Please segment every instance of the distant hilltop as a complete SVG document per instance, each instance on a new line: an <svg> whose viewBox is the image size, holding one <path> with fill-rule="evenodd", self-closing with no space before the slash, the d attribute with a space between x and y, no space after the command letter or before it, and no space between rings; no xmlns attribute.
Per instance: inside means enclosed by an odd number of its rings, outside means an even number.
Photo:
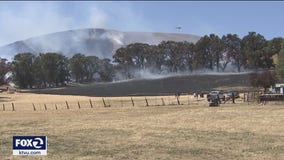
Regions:
<svg viewBox="0 0 284 160"><path fill-rule="evenodd" d="M41 53L52 52L56 52L61 53L69 57L76 53L81 53L87 55L94 55L100 58L108 58L112 59L113 55L118 48L125 46L132 43L139 43L158 44L162 41L186 41L195 43L201 38L200 36L188 34L168 33L162 33L140 32L126 32L114 30L106 29L80 29L78 30L71 30L60 32L53 33L36 37L30 38L25 40L17 41L13 43L0 47L0 57L9 59L14 57L15 54L20 53L28 52L36 54Z"/></svg>

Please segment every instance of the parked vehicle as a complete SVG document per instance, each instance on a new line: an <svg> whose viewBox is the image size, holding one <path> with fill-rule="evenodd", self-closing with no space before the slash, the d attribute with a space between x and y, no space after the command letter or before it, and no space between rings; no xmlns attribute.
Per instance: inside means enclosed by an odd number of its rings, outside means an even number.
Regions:
<svg viewBox="0 0 284 160"><path fill-rule="evenodd" d="M237 91L229 91L227 95L230 99L231 98L234 96L234 98L239 98L240 96L239 97L239 92Z"/></svg>
<svg viewBox="0 0 284 160"><path fill-rule="evenodd" d="M223 100L221 101L225 101L225 96L223 92L221 91L212 91L208 94L207 95L207 100L208 102L212 101L216 99L220 99L220 101Z"/></svg>

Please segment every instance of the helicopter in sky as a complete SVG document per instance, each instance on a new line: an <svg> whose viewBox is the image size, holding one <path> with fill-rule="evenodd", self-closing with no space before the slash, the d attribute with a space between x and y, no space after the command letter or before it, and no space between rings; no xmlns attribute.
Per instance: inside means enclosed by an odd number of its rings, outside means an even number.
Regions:
<svg viewBox="0 0 284 160"><path fill-rule="evenodd" d="M183 28L180 26L176 26L175 29L180 30Z"/></svg>

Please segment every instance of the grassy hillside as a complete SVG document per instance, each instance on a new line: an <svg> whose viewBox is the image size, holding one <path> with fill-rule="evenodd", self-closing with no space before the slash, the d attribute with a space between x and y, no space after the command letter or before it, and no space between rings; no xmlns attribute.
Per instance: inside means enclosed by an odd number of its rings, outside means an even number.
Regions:
<svg viewBox="0 0 284 160"><path fill-rule="evenodd" d="M216 89L229 90L233 89L242 90L250 87L247 74L229 74L225 75L192 75L172 77L162 79L146 80L133 80L125 82L107 83L96 83L80 85L80 86L61 88L52 89L32 90L27 92L40 93L52 94L73 95L98 96L116 96L139 95L155 95L164 94L185 93L190 93L197 92L208 91Z"/></svg>

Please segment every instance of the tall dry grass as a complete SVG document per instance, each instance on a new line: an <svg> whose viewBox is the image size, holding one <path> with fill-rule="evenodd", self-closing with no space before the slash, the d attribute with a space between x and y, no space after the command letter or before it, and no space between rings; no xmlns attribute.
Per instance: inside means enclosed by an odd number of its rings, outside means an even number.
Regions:
<svg viewBox="0 0 284 160"><path fill-rule="evenodd" d="M138 101L141 100L141 104L134 107L130 103L122 107L120 105L120 100L125 100L129 101L129 97L118 97L114 98L104 97L111 102L117 100L117 104L110 107L99 106L92 108L89 107L54 110L43 110L31 111L27 110L5 111L0 111L0 129L1 133L0 142L0 159L120 159L203 159L222 160L234 159L265 160L269 159L274 160L279 160L284 159L284 109L283 105L268 104L264 106L256 104L248 104L238 100L236 104L229 102L218 107L208 107L208 103L204 100L196 100L192 97L182 96L181 101L184 105L177 105L173 104L164 106L160 105L154 105L162 97L148 97L153 105L147 107L142 103L145 97L132 97ZM48 155L43 157L26 157L12 156L12 135L46 135L48 139ZM0 94L2 103L28 104L33 103L51 103L69 101L87 101L91 99L94 101L103 99L100 97L63 96L49 95L21 94L6 95ZM174 103L175 96L171 96L169 101Z"/></svg>

